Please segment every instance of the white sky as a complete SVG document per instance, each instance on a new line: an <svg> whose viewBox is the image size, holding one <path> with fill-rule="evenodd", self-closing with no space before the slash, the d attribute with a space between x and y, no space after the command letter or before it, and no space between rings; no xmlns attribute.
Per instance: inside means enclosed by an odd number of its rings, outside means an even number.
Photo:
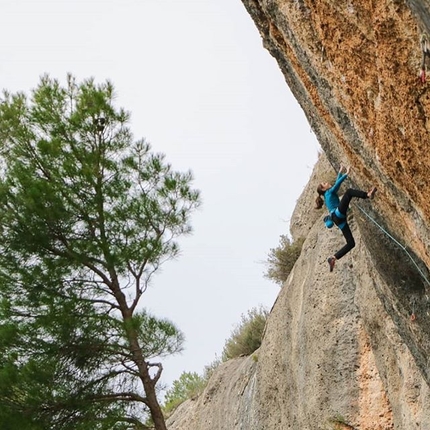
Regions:
<svg viewBox="0 0 430 430"><path fill-rule="evenodd" d="M280 235L288 233L288 222L297 199L309 178L319 147L299 106L291 94L275 61L263 47L260 35L240 0L0 0L2 23L0 29L0 89L29 92L45 72L64 81L68 71L80 80L93 76L99 82L109 79L115 84L119 105L132 112L132 129L137 139L143 137L151 142L156 152L163 152L176 170L193 170L195 187L201 190L204 205L193 217L194 235L180 240L182 254L179 259L166 264L144 297L143 304L156 315L169 318L186 334L185 352L165 361L163 382L169 385L184 371L200 372L221 353L225 342L240 319L251 307L262 305L271 307L280 288L263 277L265 259L270 248L277 247Z"/></svg>

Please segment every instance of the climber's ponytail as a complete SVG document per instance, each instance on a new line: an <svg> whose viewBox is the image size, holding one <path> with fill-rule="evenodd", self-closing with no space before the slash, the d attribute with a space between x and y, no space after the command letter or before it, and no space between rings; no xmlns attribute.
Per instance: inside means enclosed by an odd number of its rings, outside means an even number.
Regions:
<svg viewBox="0 0 430 430"><path fill-rule="evenodd" d="M315 201L316 205L315 207L316 209L320 209L323 207L324 203L322 196L324 196L325 190L322 189L322 184L318 185L317 190L318 195Z"/></svg>

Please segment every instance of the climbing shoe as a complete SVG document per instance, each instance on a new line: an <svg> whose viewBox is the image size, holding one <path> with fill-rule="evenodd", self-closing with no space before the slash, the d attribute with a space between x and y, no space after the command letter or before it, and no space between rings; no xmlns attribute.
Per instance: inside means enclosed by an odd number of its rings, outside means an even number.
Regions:
<svg viewBox="0 0 430 430"><path fill-rule="evenodd" d="M331 257L327 260L329 264L330 272L334 271L333 270L335 265L336 259L335 257Z"/></svg>
<svg viewBox="0 0 430 430"><path fill-rule="evenodd" d="M373 199L377 190L376 186L375 188L374 186L368 193L368 195L367 193L369 199Z"/></svg>

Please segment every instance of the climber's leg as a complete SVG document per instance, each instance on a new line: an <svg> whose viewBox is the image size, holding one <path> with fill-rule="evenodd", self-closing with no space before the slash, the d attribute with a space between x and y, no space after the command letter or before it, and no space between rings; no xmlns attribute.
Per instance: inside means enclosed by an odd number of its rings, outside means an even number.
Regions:
<svg viewBox="0 0 430 430"><path fill-rule="evenodd" d="M340 202L338 209L339 212L346 217L347 210L349 206L351 199L354 197L365 199L369 198L370 191L369 193L364 192L364 191L352 189L350 188L351 189L347 189ZM375 191L376 193L376 188Z"/></svg>
<svg viewBox="0 0 430 430"><path fill-rule="evenodd" d="M355 247L355 241L353 237L352 233L348 224L346 223L344 227L341 230L345 238L346 242L346 243L334 256L337 260L341 258L351 250Z"/></svg>

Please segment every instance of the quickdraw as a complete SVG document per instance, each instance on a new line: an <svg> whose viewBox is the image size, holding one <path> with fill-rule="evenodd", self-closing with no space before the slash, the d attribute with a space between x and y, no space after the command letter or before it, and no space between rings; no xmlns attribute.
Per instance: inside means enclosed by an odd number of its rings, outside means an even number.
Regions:
<svg viewBox="0 0 430 430"><path fill-rule="evenodd" d="M421 70L420 75L420 79L422 83L426 83L426 59L430 57L429 40L428 36L425 32L421 37L420 44L421 42L422 57Z"/></svg>

